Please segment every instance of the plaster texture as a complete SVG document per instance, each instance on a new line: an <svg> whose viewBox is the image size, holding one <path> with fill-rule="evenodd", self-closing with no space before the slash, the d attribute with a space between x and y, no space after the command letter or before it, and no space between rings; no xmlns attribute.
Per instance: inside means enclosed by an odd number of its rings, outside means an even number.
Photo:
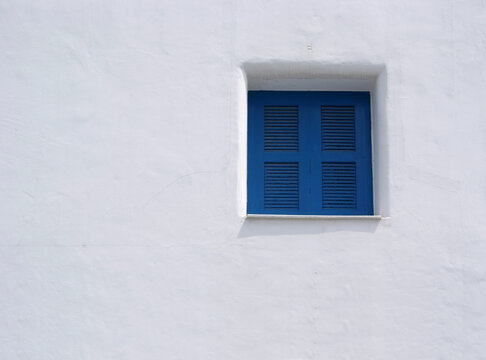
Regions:
<svg viewBox="0 0 486 360"><path fill-rule="evenodd" d="M154 359L257 360L371 359L378 360L486 359L486 2L479 0L384 1L300 0L117 1L1 0L0 5L0 359L17 360L150 360ZM261 86L316 88L354 86L372 88L374 113L375 201L383 220L341 219L245 219L246 90Z"/></svg>

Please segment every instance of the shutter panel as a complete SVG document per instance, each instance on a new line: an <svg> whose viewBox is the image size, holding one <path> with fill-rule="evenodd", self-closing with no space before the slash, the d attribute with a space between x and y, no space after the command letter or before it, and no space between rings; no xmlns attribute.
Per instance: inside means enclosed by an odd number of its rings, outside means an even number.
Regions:
<svg viewBox="0 0 486 360"><path fill-rule="evenodd" d="M264 209L299 209L299 164L296 162L264 162Z"/></svg>
<svg viewBox="0 0 486 360"><path fill-rule="evenodd" d="M264 161L264 211L299 211L299 162L284 162ZM264 152L299 152L299 106L264 105Z"/></svg>
<svg viewBox="0 0 486 360"><path fill-rule="evenodd" d="M249 93L248 98L249 103L248 112L249 119L248 126L249 133L248 142L248 213L275 214L301 214L305 207L304 192L303 190L306 185L304 163L302 159L304 152L302 148L302 106L300 99L283 92L273 92L258 91Z"/></svg>
<svg viewBox="0 0 486 360"><path fill-rule="evenodd" d="M315 161L319 161L320 173L313 175L320 184L320 203L314 200L315 210L323 214L338 215L371 215L373 211L372 198L371 137L369 98L369 93L357 93L344 92L342 93L329 93L319 99L321 138L320 137L321 153Z"/></svg>
<svg viewBox="0 0 486 360"><path fill-rule="evenodd" d="M357 201L356 167L356 163L352 162L322 162L322 209L356 209Z"/></svg>
<svg viewBox="0 0 486 360"><path fill-rule="evenodd" d="M299 139L298 106L264 106L264 151L299 151Z"/></svg>
<svg viewBox="0 0 486 360"><path fill-rule="evenodd" d="M336 210L343 209L356 209L357 202L356 181L356 162L322 162L321 172L322 180L322 209L332 209ZM353 105L347 106L339 106L327 105L321 107L321 147L322 151L338 151L355 152L356 148L356 129L355 108Z"/></svg>
<svg viewBox="0 0 486 360"><path fill-rule="evenodd" d="M335 150L340 151L355 151L355 106L321 106L321 145L323 151Z"/></svg>

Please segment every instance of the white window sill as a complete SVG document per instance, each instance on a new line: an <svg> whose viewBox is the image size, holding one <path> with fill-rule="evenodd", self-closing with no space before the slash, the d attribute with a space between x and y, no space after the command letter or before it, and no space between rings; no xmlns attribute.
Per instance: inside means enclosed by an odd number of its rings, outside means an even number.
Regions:
<svg viewBox="0 0 486 360"><path fill-rule="evenodd" d="M254 219L304 219L327 220L371 220L378 221L384 219L388 219L388 217L384 217L380 215L286 215L260 214L247 214L245 218Z"/></svg>

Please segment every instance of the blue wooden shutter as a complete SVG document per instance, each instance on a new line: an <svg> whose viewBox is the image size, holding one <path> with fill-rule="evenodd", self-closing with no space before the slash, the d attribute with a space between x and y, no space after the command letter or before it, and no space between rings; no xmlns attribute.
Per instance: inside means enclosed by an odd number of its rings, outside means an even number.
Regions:
<svg viewBox="0 0 486 360"><path fill-rule="evenodd" d="M285 214L301 214L308 205L308 198L306 192L308 181L305 168L307 164L303 161L306 145L302 138L305 113L299 100L294 97L282 92L249 92L248 153L248 213Z"/></svg>
<svg viewBox="0 0 486 360"><path fill-rule="evenodd" d="M369 93L361 92L294 92L250 91L248 98L248 213L279 214L369 215L373 213L371 153L371 133Z"/></svg>
<svg viewBox="0 0 486 360"><path fill-rule="evenodd" d="M315 96L317 102L314 106L320 115L314 118L320 130L320 151L313 154L313 161L319 170L312 174L315 185L313 199L314 210L322 214L335 215L373 215L373 209L371 142L370 96L368 92L330 92ZM320 187L320 196L316 196L316 187Z"/></svg>

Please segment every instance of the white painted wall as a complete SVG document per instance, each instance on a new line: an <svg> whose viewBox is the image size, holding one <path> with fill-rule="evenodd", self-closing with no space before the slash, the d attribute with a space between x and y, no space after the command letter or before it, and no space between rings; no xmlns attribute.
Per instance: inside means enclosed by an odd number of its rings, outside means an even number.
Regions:
<svg viewBox="0 0 486 360"><path fill-rule="evenodd" d="M303 359L486 359L486 2L478 0L385 1L292 0L202 1L118 1L2 0L0 6L0 359L114 359L292 360ZM372 105L380 115L374 156L381 175L375 180L386 221L316 220L246 220L241 216L244 203L244 132L247 80L276 82L250 65L275 69L277 77L359 79L364 68L381 68L377 82L382 94Z"/></svg>

